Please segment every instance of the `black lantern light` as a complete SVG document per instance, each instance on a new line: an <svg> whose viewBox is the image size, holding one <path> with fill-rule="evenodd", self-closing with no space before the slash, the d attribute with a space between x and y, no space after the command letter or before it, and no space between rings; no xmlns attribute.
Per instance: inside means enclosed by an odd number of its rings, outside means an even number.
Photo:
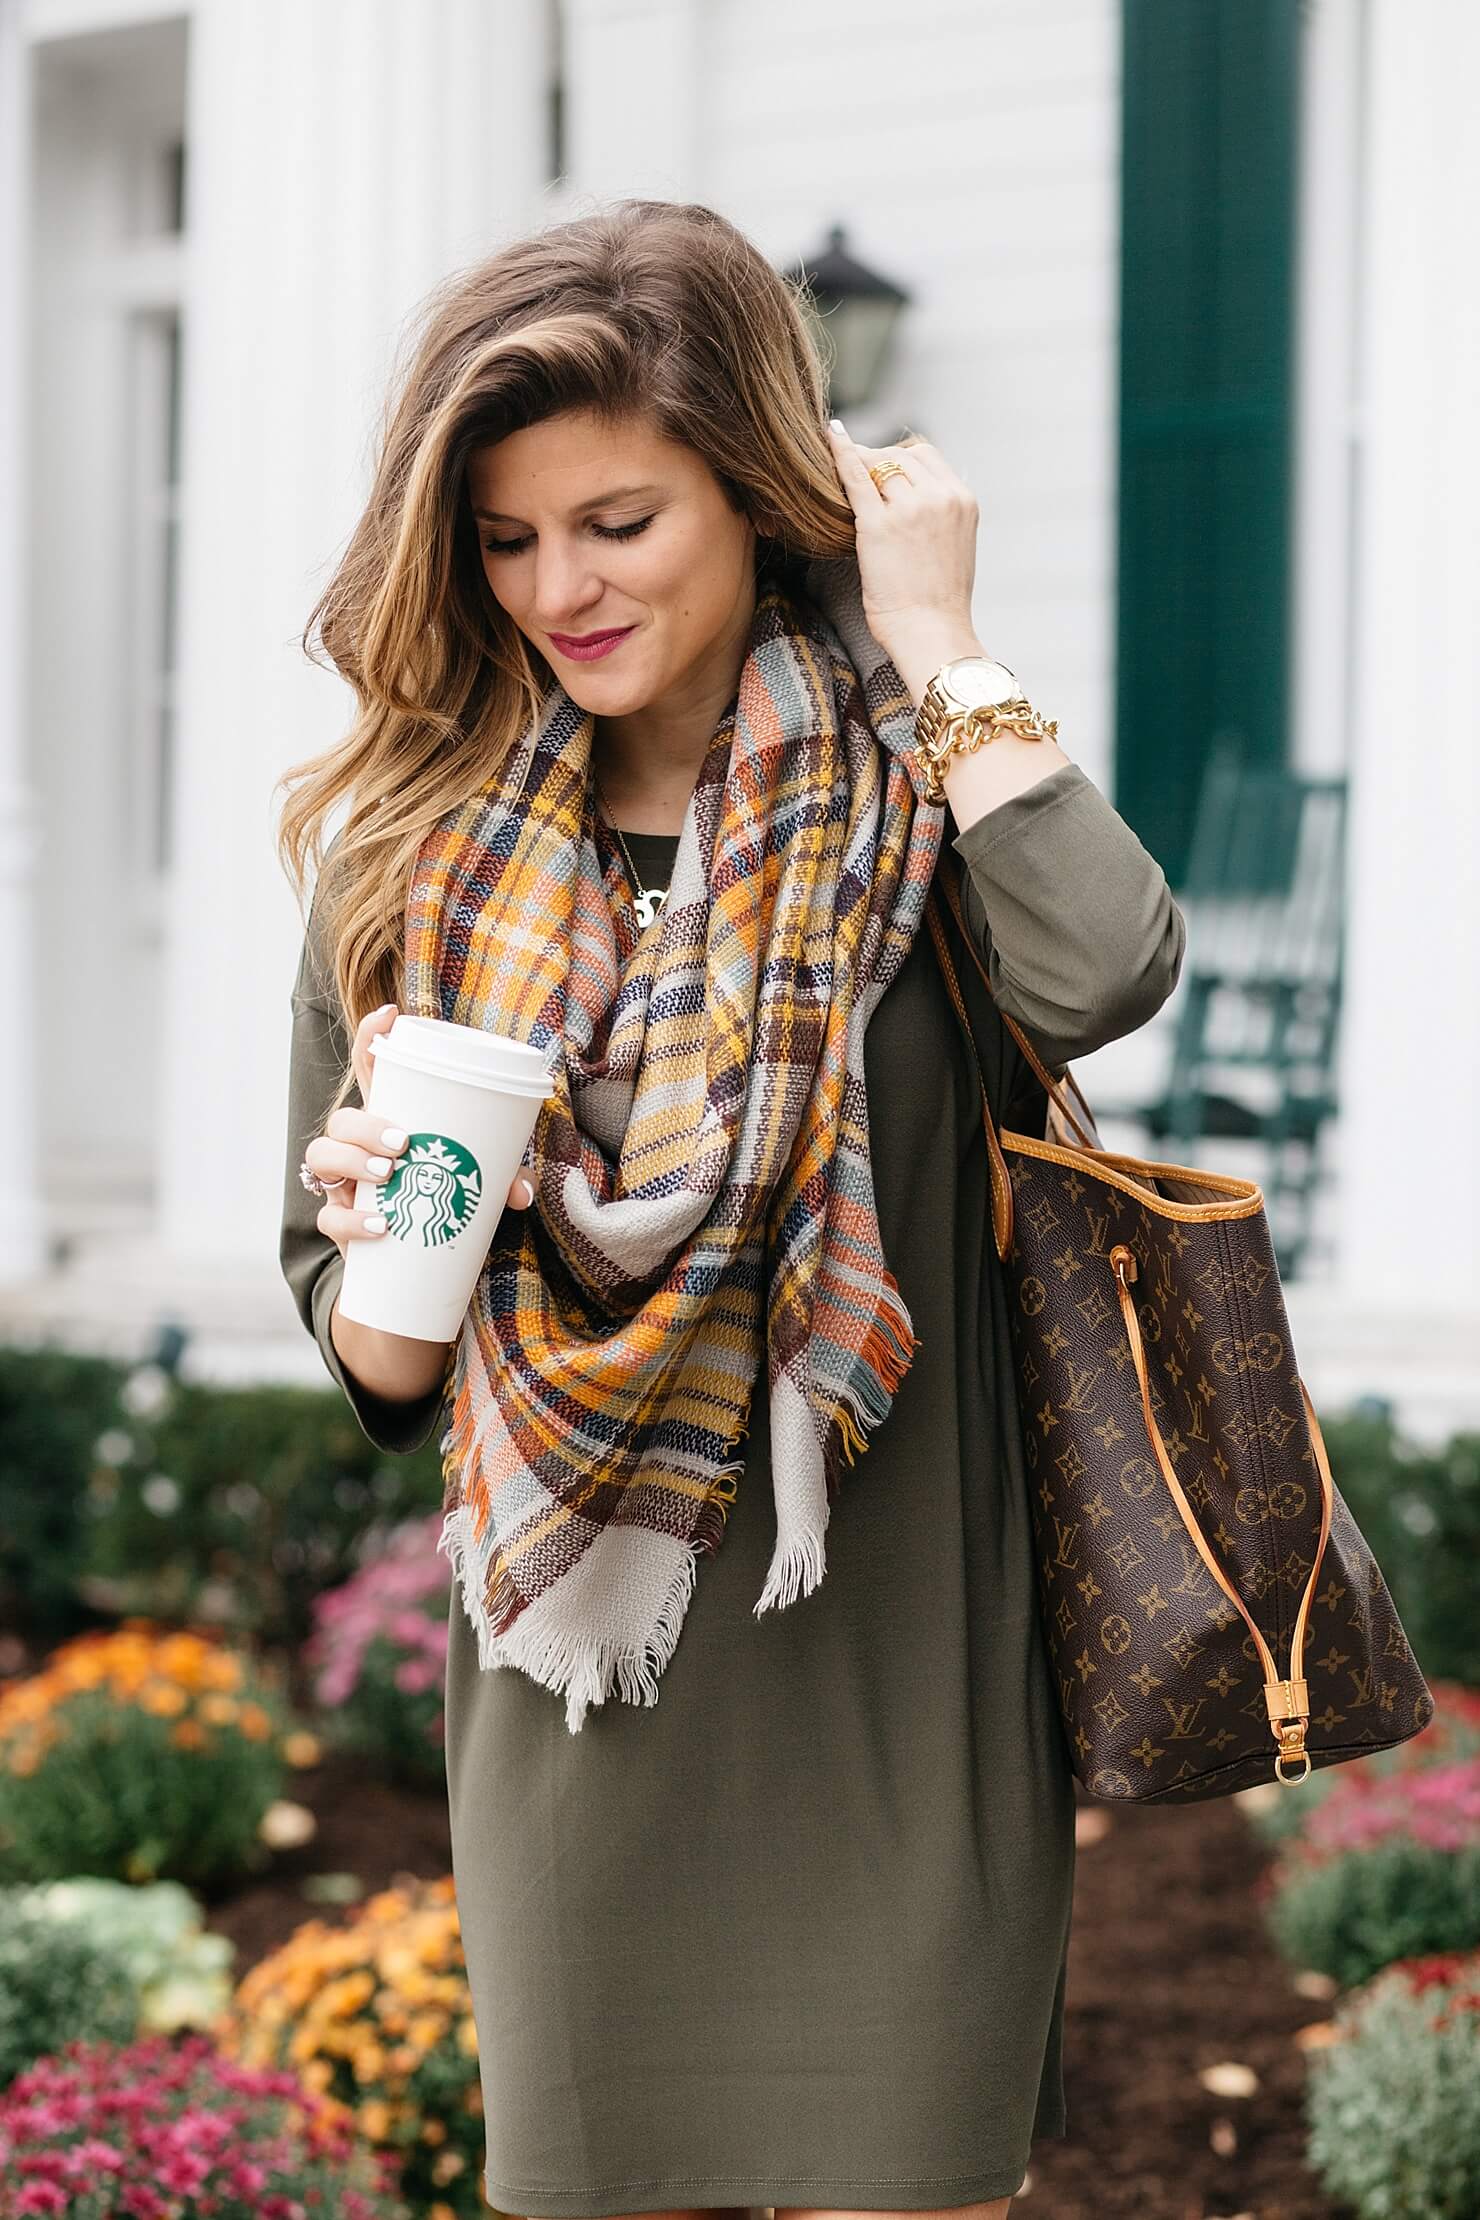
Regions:
<svg viewBox="0 0 1480 2220"><path fill-rule="evenodd" d="M831 225L826 246L814 257L793 265L783 273L789 281L806 287L801 303L820 333L820 348L824 361L832 360L828 405L836 414L866 404L875 394L901 311L912 296L893 281L865 267L847 251L843 225Z"/></svg>

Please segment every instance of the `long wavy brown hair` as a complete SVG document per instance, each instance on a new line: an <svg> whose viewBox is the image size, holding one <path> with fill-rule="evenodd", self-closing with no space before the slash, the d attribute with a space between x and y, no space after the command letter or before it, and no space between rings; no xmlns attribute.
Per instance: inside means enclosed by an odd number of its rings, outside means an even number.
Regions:
<svg viewBox="0 0 1480 2220"><path fill-rule="evenodd" d="M301 908L313 877L313 941L324 951L350 1039L366 1013L399 997L405 902L420 844L439 819L495 776L554 680L551 666L495 601L485 574L464 473L470 451L570 408L646 418L666 437L696 450L756 532L757 579L798 582L806 558L851 549L855 526L825 432L828 379L800 285L783 278L733 224L705 205L630 198L524 237L437 285L413 320L380 427L372 491L335 572L310 614L301 643L312 660L328 658L353 688L359 709L346 736L326 753L290 767L276 841ZM347 796L347 821L326 847L325 822ZM354 1079L347 1063L331 1110L344 1104Z"/></svg>

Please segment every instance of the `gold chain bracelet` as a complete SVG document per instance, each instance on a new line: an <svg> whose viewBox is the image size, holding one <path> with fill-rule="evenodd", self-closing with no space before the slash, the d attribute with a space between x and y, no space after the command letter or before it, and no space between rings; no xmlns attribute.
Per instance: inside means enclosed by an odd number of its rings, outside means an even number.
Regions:
<svg viewBox="0 0 1480 2220"><path fill-rule="evenodd" d="M952 755L972 753L1004 731L1032 741L1057 738L1057 719L1043 719L1023 695L980 707L946 718L933 739L919 735L915 752L925 774L924 799L936 804L944 800L943 769Z"/></svg>

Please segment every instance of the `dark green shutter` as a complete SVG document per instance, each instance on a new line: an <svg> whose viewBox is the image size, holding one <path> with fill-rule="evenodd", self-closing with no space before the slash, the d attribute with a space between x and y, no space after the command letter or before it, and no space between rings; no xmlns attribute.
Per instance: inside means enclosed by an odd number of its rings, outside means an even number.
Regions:
<svg viewBox="0 0 1480 2220"><path fill-rule="evenodd" d="M1177 884L1184 863L1200 771L1216 739L1233 738L1252 764L1286 761L1290 553L1292 355L1300 9L1297 0L1124 0L1115 804Z"/></svg>

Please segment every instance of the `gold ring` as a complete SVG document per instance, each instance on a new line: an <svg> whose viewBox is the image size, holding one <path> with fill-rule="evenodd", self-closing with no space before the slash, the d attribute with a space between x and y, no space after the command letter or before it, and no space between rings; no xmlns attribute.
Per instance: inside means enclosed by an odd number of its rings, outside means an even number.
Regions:
<svg viewBox="0 0 1480 2220"><path fill-rule="evenodd" d="M879 465L869 466L869 475L881 490L884 480L896 474L906 478L909 483L908 475L899 463L891 459Z"/></svg>

